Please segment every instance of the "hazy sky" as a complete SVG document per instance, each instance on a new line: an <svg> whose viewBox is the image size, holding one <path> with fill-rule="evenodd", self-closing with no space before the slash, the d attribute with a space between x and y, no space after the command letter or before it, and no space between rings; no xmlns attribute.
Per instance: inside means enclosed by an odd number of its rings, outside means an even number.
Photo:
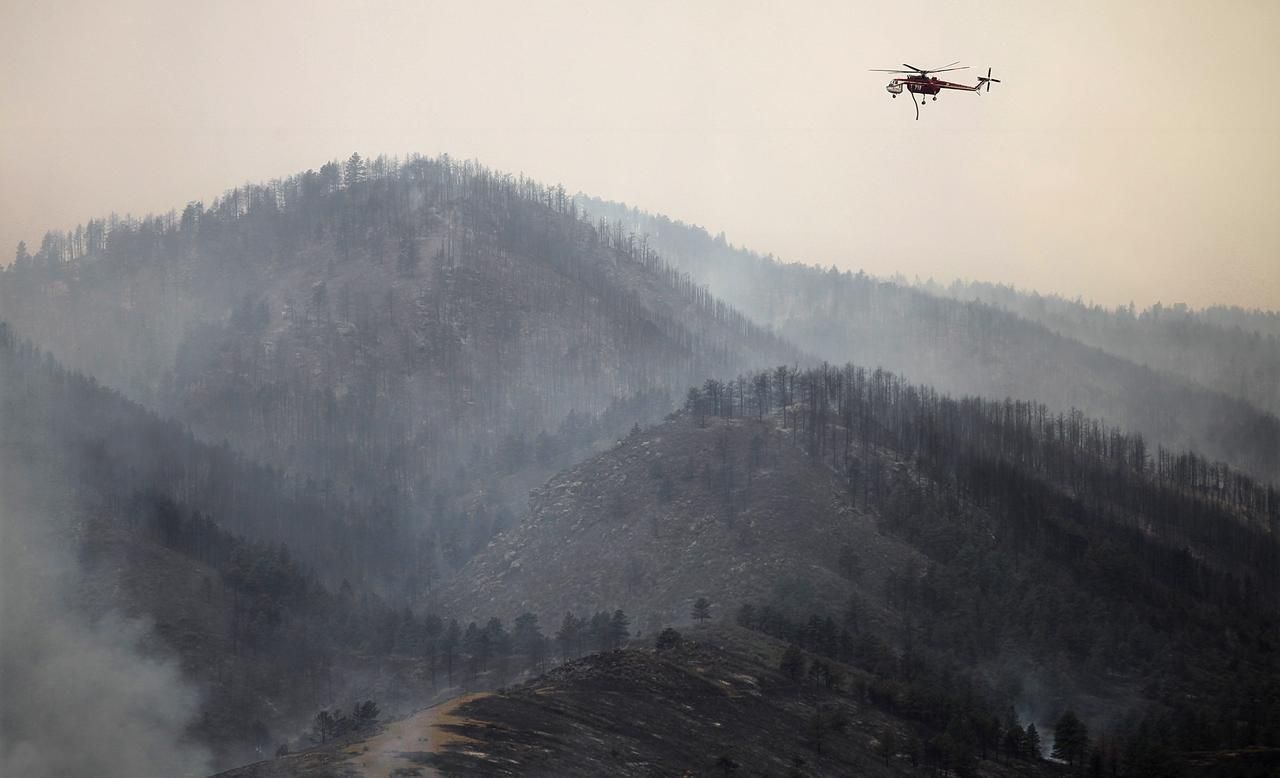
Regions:
<svg viewBox="0 0 1280 778"><path fill-rule="evenodd" d="M19 238L37 246L43 232L109 213L164 211L242 183L290 174L351 153L447 153L725 231L733 242L791 259L909 276L995 280L1115 304L1185 301L1280 308L1280 100L1269 86L1280 76L1280 3L1274 0L936 3L554 2L76 2L0 0L0 244L6 262ZM989 95L945 94L915 121L908 97L891 100L876 69L908 62L928 68L959 59L975 69L950 75L969 82L989 65L1004 82Z"/></svg>

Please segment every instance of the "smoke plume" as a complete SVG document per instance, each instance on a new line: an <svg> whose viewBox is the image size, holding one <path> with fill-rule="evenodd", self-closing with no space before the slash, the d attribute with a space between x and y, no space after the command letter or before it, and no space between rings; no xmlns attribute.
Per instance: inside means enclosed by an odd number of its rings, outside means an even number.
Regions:
<svg viewBox="0 0 1280 778"><path fill-rule="evenodd" d="M171 776L207 774L208 758L203 749L185 741L185 729L197 711L197 694L182 682L177 666L167 660L146 655L141 647L148 625L113 613L89 614L75 601L83 577L71 550L75 544L66 527L41 509L23 510L12 499L19 486L12 469L0 470L0 775L39 778L47 776Z"/></svg>

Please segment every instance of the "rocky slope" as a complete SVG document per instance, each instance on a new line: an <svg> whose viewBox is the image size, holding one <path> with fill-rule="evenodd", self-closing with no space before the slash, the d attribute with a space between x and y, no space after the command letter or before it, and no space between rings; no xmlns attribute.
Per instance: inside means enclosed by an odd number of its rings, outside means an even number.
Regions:
<svg viewBox="0 0 1280 778"><path fill-rule="evenodd" d="M545 623L556 624L564 612L624 609L638 626L684 622L696 598L708 597L716 613L729 614L743 602L769 600L779 588L797 587L801 597L834 609L857 592L869 602L881 601L877 587L866 587L860 581L875 581L921 557L912 548L878 531L875 516L851 507L842 486L828 469L814 465L774 423L752 419L706 419L704 427L688 415L628 436L613 448L561 473L532 494L528 512L518 525L494 540L439 596L445 609L514 616L526 610L537 612ZM855 578L840 569L840 553L845 547L858 550L860 574Z"/></svg>

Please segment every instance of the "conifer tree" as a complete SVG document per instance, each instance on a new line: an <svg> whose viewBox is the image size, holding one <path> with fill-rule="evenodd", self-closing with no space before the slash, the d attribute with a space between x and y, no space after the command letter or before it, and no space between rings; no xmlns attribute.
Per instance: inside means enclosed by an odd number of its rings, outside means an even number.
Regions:
<svg viewBox="0 0 1280 778"><path fill-rule="evenodd" d="M1024 744L1024 757L1032 761L1039 761L1042 757L1042 749L1040 737L1034 723L1029 723L1026 728Z"/></svg>
<svg viewBox="0 0 1280 778"><path fill-rule="evenodd" d="M779 669L788 677L793 681L797 681L803 676L805 668L805 659L799 647L793 643L788 646L781 659Z"/></svg>
<svg viewBox="0 0 1280 778"><path fill-rule="evenodd" d="M581 620L570 611L566 611L560 627L555 636L556 642L559 644L563 661L568 661L577 656L580 652L581 633L582 627Z"/></svg>
<svg viewBox="0 0 1280 778"><path fill-rule="evenodd" d="M1078 765L1083 763L1088 751L1089 740L1086 726L1072 710L1067 710L1058 720L1054 729L1054 743L1052 751L1052 756L1071 765Z"/></svg>
<svg viewBox="0 0 1280 778"><path fill-rule="evenodd" d="M629 625L630 621L622 609L618 609L613 612L608 625L608 643L610 648L616 650L622 647L624 643L630 636Z"/></svg>
<svg viewBox="0 0 1280 778"><path fill-rule="evenodd" d="M669 626L660 632L656 640L656 649L660 651L668 650L676 648L684 641L679 632Z"/></svg>

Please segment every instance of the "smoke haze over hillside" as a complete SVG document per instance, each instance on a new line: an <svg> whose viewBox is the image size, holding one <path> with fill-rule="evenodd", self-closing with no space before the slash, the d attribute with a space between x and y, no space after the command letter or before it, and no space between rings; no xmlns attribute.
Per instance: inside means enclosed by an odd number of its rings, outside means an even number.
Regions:
<svg viewBox="0 0 1280 778"><path fill-rule="evenodd" d="M0 1L0 251L0 778L215 776L226 778L381 778L422 774L637 778L659 775L1211 778L1280 774L1280 131L1280 104L1259 88L1280 70L1280 1L874 4L869 1L584 3L579 0L230 0L209 4Z"/></svg>
<svg viewBox="0 0 1280 778"><path fill-rule="evenodd" d="M66 549L66 526L42 509L17 505L18 477L7 458L0 476L0 638L0 774L28 778L86 775L105 777L204 775L208 762L202 748L184 742L186 726L197 713L197 693L181 681L174 663L143 652L148 625L110 612L88 614L79 600L77 587L84 585L76 560Z"/></svg>

